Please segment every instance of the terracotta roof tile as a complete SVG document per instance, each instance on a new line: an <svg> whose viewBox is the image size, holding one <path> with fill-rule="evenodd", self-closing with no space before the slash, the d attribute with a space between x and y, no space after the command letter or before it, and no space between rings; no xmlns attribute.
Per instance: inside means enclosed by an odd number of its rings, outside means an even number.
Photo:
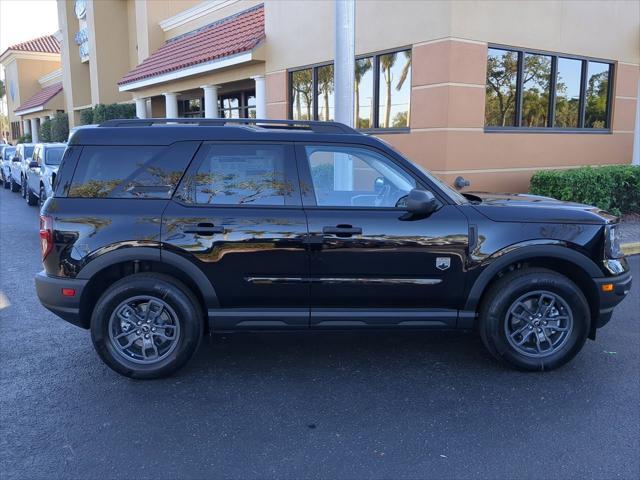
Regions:
<svg viewBox="0 0 640 480"><path fill-rule="evenodd" d="M118 83L120 85L129 83L212 61L221 58L250 51L255 47L265 38L264 21L264 5L259 5L168 41L140 64L124 76Z"/></svg>
<svg viewBox="0 0 640 480"><path fill-rule="evenodd" d="M42 89L28 100L15 109L15 113L25 110L45 105L45 104L63 90L62 82L58 82Z"/></svg>
<svg viewBox="0 0 640 480"><path fill-rule="evenodd" d="M30 52L53 53L60 53L60 45L54 35L47 35L10 46L6 50L12 50Z"/></svg>

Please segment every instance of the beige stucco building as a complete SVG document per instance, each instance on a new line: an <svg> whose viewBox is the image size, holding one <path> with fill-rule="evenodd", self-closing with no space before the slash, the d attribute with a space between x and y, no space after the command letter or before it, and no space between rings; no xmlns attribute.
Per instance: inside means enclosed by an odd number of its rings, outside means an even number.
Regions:
<svg viewBox="0 0 640 480"><path fill-rule="evenodd" d="M65 109L64 94L62 90L62 80L60 46L59 38L53 35L48 35L10 46L0 56L0 63L4 70L7 104L7 112L10 124L9 141L14 144L17 139L26 134L32 135L33 141L39 141L38 134L41 123L46 119Z"/></svg>
<svg viewBox="0 0 640 480"><path fill-rule="evenodd" d="M537 169L631 162L634 140L638 143L637 120L640 53L640 5L637 1L579 2L547 1L414 1L356 0L356 93L354 125L386 140L410 158L451 182L460 175L471 181L471 189L526 190L530 176ZM62 74L66 105L72 124L78 124L81 110L97 103L135 102L138 117L230 117L239 116L325 120L333 118L334 1L219 0L203 2L187 0L57 0L62 34Z"/></svg>

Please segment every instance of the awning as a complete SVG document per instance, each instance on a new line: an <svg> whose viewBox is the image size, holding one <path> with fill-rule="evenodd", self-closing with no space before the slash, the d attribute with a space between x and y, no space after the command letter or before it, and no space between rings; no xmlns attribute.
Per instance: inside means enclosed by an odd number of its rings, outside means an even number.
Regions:
<svg viewBox="0 0 640 480"><path fill-rule="evenodd" d="M59 82L43 88L29 99L13 111L17 115L22 115L39 111L44 110L44 106L53 98L62 91L63 87L61 82Z"/></svg>
<svg viewBox="0 0 640 480"><path fill-rule="evenodd" d="M259 5L218 21L168 41L140 64L124 76L118 83L120 91L124 91L218 69L251 60L250 52L265 39L264 18L264 5Z"/></svg>

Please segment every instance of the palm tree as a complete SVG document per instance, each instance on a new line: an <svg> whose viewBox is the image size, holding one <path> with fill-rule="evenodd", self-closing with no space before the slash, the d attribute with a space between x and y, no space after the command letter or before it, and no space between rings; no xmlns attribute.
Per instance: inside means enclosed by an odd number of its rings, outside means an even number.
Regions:
<svg viewBox="0 0 640 480"><path fill-rule="evenodd" d="M386 87L385 110L384 120L382 128L388 128L390 123L391 103L391 97L392 73L391 71L397 59L397 53L393 53L380 56L380 65L383 75Z"/></svg>
<svg viewBox="0 0 640 480"><path fill-rule="evenodd" d="M357 128L361 128L360 121L360 91L359 87L363 77L372 67L372 63L371 58L366 58L362 59L356 60L355 65L355 80L354 85L355 101L354 122Z"/></svg>

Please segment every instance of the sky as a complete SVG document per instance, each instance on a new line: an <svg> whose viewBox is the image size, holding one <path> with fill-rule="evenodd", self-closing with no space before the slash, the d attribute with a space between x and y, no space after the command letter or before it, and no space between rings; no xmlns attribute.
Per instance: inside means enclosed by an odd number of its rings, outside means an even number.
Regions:
<svg viewBox="0 0 640 480"><path fill-rule="evenodd" d="M56 0L0 0L0 53L2 53L8 46L41 36L54 33L58 30L58 21Z"/></svg>

